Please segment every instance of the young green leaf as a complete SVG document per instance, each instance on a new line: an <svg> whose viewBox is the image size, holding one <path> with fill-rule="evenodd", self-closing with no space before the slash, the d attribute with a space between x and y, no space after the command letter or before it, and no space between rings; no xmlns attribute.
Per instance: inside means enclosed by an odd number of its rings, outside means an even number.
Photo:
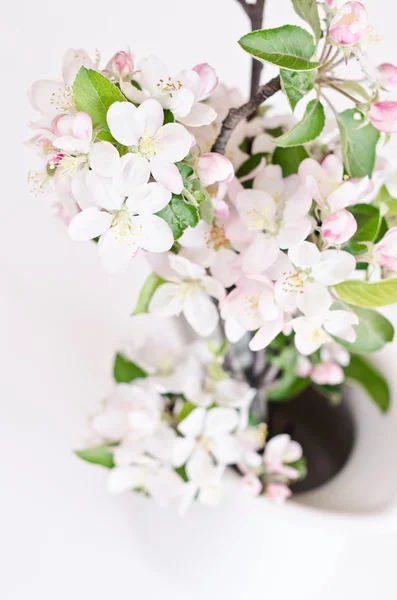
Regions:
<svg viewBox="0 0 397 600"><path fill-rule="evenodd" d="M286 346L278 356L272 358L272 364L281 370L281 375L268 391L266 395L267 399L271 401L276 401L289 400L300 393L310 385L310 378L299 378L295 373L295 366L297 358L297 352L295 348L291 346Z"/></svg>
<svg viewBox="0 0 397 600"><path fill-rule="evenodd" d="M379 132L370 123L363 127L361 122L364 117L355 109L349 109L339 114L338 121L341 139L343 159L347 173L352 177L362 177L367 176L371 177L375 161L375 154L376 146L380 136Z"/></svg>
<svg viewBox="0 0 397 600"><path fill-rule="evenodd" d="M372 365L367 361L361 357L356 355L352 355L349 366L345 368L345 375L346 379L361 386L384 414L387 412L390 406L390 391L387 383L383 375Z"/></svg>
<svg viewBox="0 0 397 600"><path fill-rule="evenodd" d="M246 161L244 161L241 165L236 172L236 178L246 177L248 175L258 167L261 161L265 156L264 152L251 155Z"/></svg>
<svg viewBox="0 0 397 600"><path fill-rule="evenodd" d="M313 100L308 103L302 120L290 130L281 136L274 139L274 143L278 146L285 147L299 146L315 139L321 134L325 124L325 115L323 105L317 100Z"/></svg>
<svg viewBox="0 0 397 600"><path fill-rule="evenodd" d="M91 448L75 451L75 454L80 458L90 463L100 465L110 469L114 467L113 455L110 449L113 445L114 446L118 444L107 444Z"/></svg>
<svg viewBox="0 0 397 600"><path fill-rule="evenodd" d="M286 25L279 28L255 31L244 36L238 41L242 48L252 55L261 60L271 63L288 70L301 71L313 70L319 67L319 63L311 60L315 52L315 46L313 38L307 31L298 26Z"/></svg>
<svg viewBox="0 0 397 600"><path fill-rule="evenodd" d="M362 242L374 242L384 235L387 230L387 224L385 220L381 218L379 208L373 205L367 204L358 204L348 208L349 212L351 212L357 221L357 232L348 242L345 249L354 254L361 254L367 251L367 247Z"/></svg>
<svg viewBox="0 0 397 600"><path fill-rule="evenodd" d="M296 13L305 21L309 24L314 34L317 41L321 38L322 32L317 2L314 0L292 0L293 5Z"/></svg>
<svg viewBox="0 0 397 600"><path fill-rule="evenodd" d="M100 73L91 69L81 67L75 79L73 86L74 99L76 108L79 111L85 112L90 115L94 128L102 128L97 137L103 140L114 141L107 124L106 117L108 109L113 103L117 101L121 102L126 100L120 89L104 76Z"/></svg>
<svg viewBox="0 0 397 600"><path fill-rule="evenodd" d="M342 300L349 304L360 307L367 308L376 308L392 304L397 303L397 278L393 278L373 283L356 280L349 280L341 283L334 286L334 289Z"/></svg>
<svg viewBox="0 0 397 600"><path fill-rule="evenodd" d="M151 299L154 293L159 286L164 283L164 280L155 273L151 273L147 278L140 292L137 303L136 307L132 314L134 315L146 313L148 312L148 307Z"/></svg>
<svg viewBox="0 0 397 600"><path fill-rule="evenodd" d="M199 212L198 208L186 202L181 196L173 195L171 201L167 206L156 214L168 223L173 233L175 241L182 235L184 230L188 227L195 227L199 221Z"/></svg>
<svg viewBox="0 0 397 600"><path fill-rule="evenodd" d="M272 158L272 163L276 164L281 166L283 177L288 177L289 175L297 173L300 164L303 160L309 156L307 152L303 146L296 146L292 147L285 148L281 147L277 147L274 152Z"/></svg>
<svg viewBox="0 0 397 600"><path fill-rule="evenodd" d="M298 72L294 71L289 71L284 69L280 69L281 86L288 99L292 110L294 110L297 104L307 93L313 89L315 79L315 75L313 71L302 71Z"/></svg>
<svg viewBox="0 0 397 600"><path fill-rule="evenodd" d="M350 343L337 337L336 340L338 343L346 348L351 352L357 354L366 354L371 352L375 352L383 348L385 344L391 342L394 336L394 330L393 326L388 319L376 311L354 306L347 306L343 303L339 302L334 304L334 308L353 311L359 317L359 324L354 326L357 336L355 342Z"/></svg>
<svg viewBox="0 0 397 600"><path fill-rule="evenodd" d="M113 372L114 378L116 382L121 383L129 383L134 380L139 378L143 378L147 377L147 373L140 367L136 364L130 361L120 354L118 353L115 358Z"/></svg>

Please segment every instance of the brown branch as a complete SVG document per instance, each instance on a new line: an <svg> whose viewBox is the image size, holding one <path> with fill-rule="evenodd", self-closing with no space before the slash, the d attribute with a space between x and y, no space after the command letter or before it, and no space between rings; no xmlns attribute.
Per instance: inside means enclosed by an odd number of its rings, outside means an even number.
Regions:
<svg viewBox="0 0 397 600"><path fill-rule="evenodd" d="M232 132L241 120L249 118L264 101L281 89L280 78L281 77L277 76L264 85L260 86L257 92L249 101L238 108L232 108L222 123L222 127L219 135L212 149L213 152L217 152L221 154L225 153L226 146Z"/></svg>
<svg viewBox="0 0 397 600"><path fill-rule="evenodd" d="M263 19L265 4L266 0L256 0L256 4L249 4L244 0L237 0L249 17L252 31L255 31L262 28ZM250 95L251 99L257 91L259 86L263 63L253 57L252 62Z"/></svg>

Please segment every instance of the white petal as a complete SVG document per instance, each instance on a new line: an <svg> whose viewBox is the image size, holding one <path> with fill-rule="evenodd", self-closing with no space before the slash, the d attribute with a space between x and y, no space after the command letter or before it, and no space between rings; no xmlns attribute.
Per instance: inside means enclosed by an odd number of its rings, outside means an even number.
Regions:
<svg viewBox="0 0 397 600"><path fill-rule="evenodd" d="M253 185L254 189L260 189L265 191L272 196L275 200L280 200L283 190L284 186L281 167L278 165L268 165L261 170L259 174L255 177Z"/></svg>
<svg viewBox="0 0 397 600"><path fill-rule="evenodd" d="M281 228L277 237L278 244L281 249L287 249L297 245L304 241L311 231L312 226L309 218L303 217L304 218L297 219L293 222L286 222Z"/></svg>
<svg viewBox="0 0 397 600"><path fill-rule="evenodd" d="M190 438L195 438L202 433L207 413L206 409L202 407L198 407L193 410L186 418L181 421L177 427L178 431L184 436Z"/></svg>
<svg viewBox="0 0 397 600"><path fill-rule="evenodd" d="M285 311L291 313L297 308L297 299L300 289L294 289L289 283L287 278L282 278L276 281L274 289L275 295L276 300L280 307Z"/></svg>
<svg viewBox="0 0 397 600"><path fill-rule="evenodd" d="M184 125L192 127L197 127L210 124L216 119L217 115L216 111L212 107L207 104L195 102L190 111L187 115L183 117L179 116L178 120Z"/></svg>
<svg viewBox="0 0 397 600"><path fill-rule="evenodd" d="M180 467L185 464L191 455L196 445L195 441L193 437L177 437L174 444L174 448L173 452L172 463L175 467Z"/></svg>
<svg viewBox="0 0 397 600"><path fill-rule="evenodd" d="M236 318L232 317L225 320L225 333L227 338L231 343L235 343L239 341L244 336L247 331L246 328L242 327L239 323Z"/></svg>
<svg viewBox="0 0 397 600"><path fill-rule="evenodd" d="M288 252L288 256L292 263L296 266L304 269L310 267L319 263L321 256L320 252L315 244L310 242L304 242L294 247L290 248Z"/></svg>
<svg viewBox="0 0 397 600"><path fill-rule="evenodd" d="M173 163L183 160L189 152L191 145L191 137L188 131L181 125L177 123L168 123L159 129L154 138L154 140L156 151L156 156L161 157L164 161Z"/></svg>
<svg viewBox="0 0 397 600"><path fill-rule="evenodd" d="M208 410L203 431L204 435L212 437L224 434L228 434L235 430L238 424L239 419L238 417L238 413L234 408L221 407L218 407Z"/></svg>
<svg viewBox="0 0 397 600"><path fill-rule="evenodd" d="M327 288L321 284L315 283L310 283L305 286L302 294L297 294L297 307L307 316L314 316L326 313L332 304L332 297Z"/></svg>
<svg viewBox="0 0 397 600"><path fill-rule="evenodd" d="M161 467L147 478L146 489L155 502L161 506L165 506L174 498L180 495L184 485L183 481L173 469L165 467Z"/></svg>
<svg viewBox="0 0 397 600"><path fill-rule="evenodd" d="M33 83L28 94L29 99L33 107L42 114L42 116L50 121L59 114L57 102L54 102L54 98L61 98L66 96L69 92L68 87L64 84L60 82L51 80L40 80Z"/></svg>
<svg viewBox="0 0 397 600"><path fill-rule="evenodd" d="M346 182L328 196L327 203L331 211L335 212L342 209L347 207L357 202L358 197L358 193L356 187L352 182Z"/></svg>
<svg viewBox="0 0 397 600"><path fill-rule="evenodd" d="M161 104L157 101L152 98L144 101L137 109L139 114L140 119L143 126L144 135L146 136L153 137L163 124L164 118L164 113Z"/></svg>
<svg viewBox="0 0 397 600"><path fill-rule="evenodd" d="M126 269L130 260L134 257L139 248L130 237L132 236L119 236L117 232L108 231L101 236L98 245L98 251L100 259L105 269L113 273L119 272Z"/></svg>
<svg viewBox="0 0 397 600"><path fill-rule="evenodd" d="M273 321L269 321L260 328L252 339L249 344L249 348L253 351L257 351L267 347L276 336L282 331L284 324L282 317Z"/></svg>
<svg viewBox="0 0 397 600"><path fill-rule="evenodd" d="M106 178L99 175L93 171L89 171L86 176L86 184L90 192L95 199L97 205L108 210L118 210L124 202L124 197L115 186L112 179Z"/></svg>
<svg viewBox="0 0 397 600"><path fill-rule="evenodd" d="M82 210L93 206L97 206L96 200L90 189L88 188L87 183L88 166L86 164L84 167L76 172L71 181L71 190L74 198Z"/></svg>
<svg viewBox="0 0 397 600"><path fill-rule="evenodd" d="M214 464L208 453L198 447L192 457L188 462L186 466L186 472L190 481L194 482L200 487L218 480L218 469Z"/></svg>
<svg viewBox="0 0 397 600"><path fill-rule="evenodd" d="M70 237L74 240L81 241L95 238L104 233L111 225L113 217L109 213L101 211L96 207L92 207L84 210L75 216L70 223L68 230Z"/></svg>
<svg viewBox="0 0 397 600"><path fill-rule="evenodd" d="M89 161L90 167L100 175L107 177L112 177L115 172L116 172L120 158L117 149L110 143L105 141L102 141L92 144L89 154Z"/></svg>
<svg viewBox="0 0 397 600"><path fill-rule="evenodd" d="M157 252L159 253L169 251L175 241L171 230L168 224L159 216L149 214L147 215L133 217L131 220L131 235L136 244L140 247L150 252Z"/></svg>
<svg viewBox="0 0 397 600"><path fill-rule="evenodd" d="M177 119L184 117L191 111L195 99L192 91L186 88L182 88L171 94L165 93L158 97L159 102L161 102L164 107L172 111Z"/></svg>
<svg viewBox="0 0 397 600"><path fill-rule="evenodd" d="M276 204L273 198L267 192L260 190L245 190L237 194L236 201L236 206L241 218L249 230L260 230L273 228L275 222L276 212Z"/></svg>
<svg viewBox="0 0 397 600"><path fill-rule="evenodd" d="M222 284L212 277L206 276L202 278L202 283L207 293L208 294L219 301L222 301L225 296L225 290Z"/></svg>
<svg viewBox="0 0 397 600"><path fill-rule="evenodd" d="M152 297L149 306L149 312L160 316L167 317L173 316L178 314L182 311L183 305L183 298L181 292L180 284L170 283L164 283L157 288Z"/></svg>
<svg viewBox="0 0 397 600"><path fill-rule="evenodd" d="M81 140L71 136L63 136L56 138L53 142L53 146L58 149L62 150L68 154L88 154L90 147L90 142L86 140Z"/></svg>
<svg viewBox="0 0 397 600"><path fill-rule="evenodd" d="M335 285L349 278L355 270L356 262L354 256L344 251L338 250L327 250L321 253L321 261L313 269L313 275L317 282L326 285Z"/></svg>
<svg viewBox="0 0 397 600"><path fill-rule="evenodd" d="M218 435L213 440L211 447L211 451L218 463L227 465L237 463L241 460L241 455L242 453L240 444L236 437L229 435Z"/></svg>
<svg viewBox="0 0 397 600"><path fill-rule="evenodd" d="M280 252L277 242L275 238L266 236L264 233L260 232L255 237L253 241L243 253L242 269L245 273L252 274L257 274L262 272L273 264L276 260Z"/></svg>
<svg viewBox="0 0 397 600"><path fill-rule="evenodd" d="M169 254L169 261L171 268L175 270L183 279L187 278L192 279L200 279L205 276L205 270L201 266L196 264L181 256L173 254Z"/></svg>
<svg viewBox="0 0 397 600"><path fill-rule="evenodd" d="M183 189L183 179L177 167L171 162L166 162L160 157L154 156L150 162L150 168L154 179L168 190L176 194L180 194Z"/></svg>
<svg viewBox="0 0 397 600"><path fill-rule="evenodd" d="M142 185L136 187L131 195L127 199L126 203L129 210L134 213L140 215L149 214L153 214L159 211L167 205L171 199L171 193L160 184L156 183L151 183Z"/></svg>
<svg viewBox="0 0 397 600"><path fill-rule="evenodd" d="M137 66L142 75L142 86L152 94L156 94L158 91L158 85L162 79L164 81L168 80L169 73L168 69L156 56L150 56L140 60Z"/></svg>
<svg viewBox="0 0 397 600"><path fill-rule="evenodd" d="M132 467L114 467L109 473L107 483L109 491L113 493L122 493L140 486L142 482L142 468L140 467L130 466Z"/></svg>
<svg viewBox="0 0 397 600"><path fill-rule="evenodd" d="M131 102L114 102L108 110L106 119L112 136L120 143L127 146L137 145L140 137L142 137L144 130L144 125L139 115L138 110Z"/></svg>
<svg viewBox="0 0 397 600"><path fill-rule="evenodd" d="M192 328L199 334L204 337L213 333L217 325L219 318L218 310L208 295L203 291L197 291L197 292L187 297L184 302L183 307L183 312L186 319Z"/></svg>
<svg viewBox="0 0 397 600"><path fill-rule="evenodd" d="M129 82L121 81L120 84L120 89L126 98L135 104L140 104L147 99L147 94L141 90L137 89L133 84Z"/></svg>
<svg viewBox="0 0 397 600"><path fill-rule="evenodd" d="M119 160L118 169L114 176L114 182L116 186L124 196L127 196L134 193L135 188L148 182L150 175L150 168L149 161L137 154L127 153Z"/></svg>

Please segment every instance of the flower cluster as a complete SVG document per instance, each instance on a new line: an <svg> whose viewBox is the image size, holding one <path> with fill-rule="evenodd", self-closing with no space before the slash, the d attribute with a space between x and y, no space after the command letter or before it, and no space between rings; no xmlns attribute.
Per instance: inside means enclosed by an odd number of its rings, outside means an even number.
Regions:
<svg viewBox="0 0 397 600"><path fill-rule="evenodd" d="M280 66L280 74L243 106L238 92L219 84L214 68L204 63L174 76L153 56L136 62L129 50L117 52L103 69L82 50L68 50L63 61L62 81L39 80L30 89L29 99L42 118L31 125L35 133L30 142L44 161L43 170L30 177L40 190L48 187L55 191L58 209L73 240L96 240L101 263L111 271L125 269L141 249L152 271L141 291L134 313L146 313L149 321L182 315L197 337L213 336L218 341L182 344L176 353L138 331L138 345L115 358L116 389L91 424L93 442L78 456L110 467L109 488L113 491L136 489L164 503L177 497L183 509L194 498L209 505L221 497L226 466L240 474L244 489L254 495L264 493L279 502L290 495L289 485L305 474L301 446L284 433L266 440L263 407L267 401L290 399L310 386L335 403L340 400L345 378L361 383L382 410L387 410L390 400L386 381L381 395L374 392L382 376L360 355L379 350L394 337L392 325L374 309L397 301L397 200L391 194L388 178L393 166L376 159L377 148L397 129L397 103L380 97L397 87L397 68L388 62L374 68L367 57L367 46L373 37L364 5L354 1L339 6L333 1L313 4L306 19L314 34L292 25L249 33L239 40L242 48L257 58ZM260 102L280 90L286 95L294 115L279 115ZM356 61L362 73L357 81L346 75L349 62ZM338 92L349 107L339 113L332 96Z"/></svg>

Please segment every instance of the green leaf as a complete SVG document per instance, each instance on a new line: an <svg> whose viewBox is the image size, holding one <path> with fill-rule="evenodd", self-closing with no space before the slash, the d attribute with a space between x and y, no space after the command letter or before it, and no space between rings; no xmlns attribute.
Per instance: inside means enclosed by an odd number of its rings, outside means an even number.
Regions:
<svg viewBox="0 0 397 600"><path fill-rule="evenodd" d="M387 412L390 406L390 394L389 387L383 375L370 363L361 357L356 355L352 355L349 366L345 368L345 375L346 379L358 384L363 388L383 413Z"/></svg>
<svg viewBox="0 0 397 600"><path fill-rule="evenodd" d="M75 451L75 454L80 458L90 463L100 465L110 469L114 467L113 453L109 450L113 446L118 445L114 443L99 446L94 448L89 448L82 450Z"/></svg>
<svg viewBox="0 0 397 600"><path fill-rule="evenodd" d="M175 468L175 472L186 482L188 481L188 477L186 471L186 467L184 466L180 466L182 467Z"/></svg>
<svg viewBox="0 0 397 600"><path fill-rule="evenodd" d="M136 307L132 314L135 315L140 314L147 313L149 304L152 297L157 288L164 283L164 280L155 273L151 273L146 279L139 295Z"/></svg>
<svg viewBox="0 0 397 600"><path fill-rule="evenodd" d="M292 110L294 110L297 104L307 93L313 89L315 79L315 75L313 71L302 72L291 71L280 69L281 86L288 99Z"/></svg>
<svg viewBox="0 0 397 600"><path fill-rule="evenodd" d="M188 227L195 227L198 223L200 218L198 208L186 202L181 196L173 195L171 201L167 206L157 213L157 215L164 219L168 223L173 233L175 241L182 235L184 230Z"/></svg>
<svg viewBox="0 0 397 600"><path fill-rule="evenodd" d="M313 100L308 103L302 120L290 130L281 136L274 139L274 143L278 146L284 147L299 146L315 139L321 134L325 124L325 115L323 105L317 100Z"/></svg>
<svg viewBox="0 0 397 600"><path fill-rule="evenodd" d="M76 108L79 111L85 112L90 115L94 128L102 128L97 137L103 140L114 141L107 124L106 117L109 107L116 101L122 102L126 100L120 89L99 72L83 67L81 67L75 79L73 86L74 99Z"/></svg>
<svg viewBox="0 0 397 600"><path fill-rule="evenodd" d="M307 152L303 146L296 146L288 148L277 147L273 154L272 160L273 164L277 164L281 166L283 177L288 177L289 175L297 173L300 164L303 160L309 156Z"/></svg>
<svg viewBox="0 0 397 600"><path fill-rule="evenodd" d="M380 189L374 202L379 206L383 204L387 206L388 210L388 216L397 216L397 199L391 196L384 184Z"/></svg>
<svg viewBox="0 0 397 600"><path fill-rule="evenodd" d="M164 109L164 119L163 123L164 125L166 124L175 122L175 118L174 115L171 110L167 109Z"/></svg>
<svg viewBox="0 0 397 600"><path fill-rule="evenodd" d="M386 222L381 223L379 222L381 218L379 208L369 204L358 204L347 209L355 218L357 222L357 232L346 245L346 247L352 254L361 254L367 251L367 247L362 242L375 242L379 237L380 232L382 238L387 226Z"/></svg>
<svg viewBox="0 0 397 600"><path fill-rule="evenodd" d="M236 173L236 177L239 178L244 177L250 174L260 163L262 159L265 155L264 153L257 153L249 157L238 169Z"/></svg>
<svg viewBox="0 0 397 600"><path fill-rule="evenodd" d="M330 401L332 404L337 405L341 401L342 395L342 385L320 385L314 384L313 387L316 391L326 399Z"/></svg>
<svg viewBox="0 0 397 600"><path fill-rule="evenodd" d="M341 139L343 159L346 171L352 177L362 177L367 176L371 177L375 161L375 154L376 146L380 136L379 132L370 123L363 127L361 121L363 118L362 114L355 109L349 109L339 114L338 121ZM359 119L355 118L359 115Z"/></svg>
<svg viewBox="0 0 397 600"><path fill-rule="evenodd" d="M359 320L359 324L353 327L357 334L355 342L351 343L336 337L336 341L353 353L358 354L366 354L371 352L375 352L383 348L385 344L391 342L394 336L394 330L393 326L388 319L376 311L348 305L338 302L332 307L343 310L350 310L358 316Z"/></svg>
<svg viewBox="0 0 397 600"><path fill-rule="evenodd" d="M292 463L288 463L288 467L289 466L297 470L299 474L297 481L301 481L302 480L307 476L307 464L306 459L303 455L301 458L296 461Z"/></svg>
<svg viewBox="0 0 397 600"><path fill-rule="evenodd" d="M212 224L214 215L214 211L212 201L210 196L207 192L205 198L199 205L199 212L200 218L206 222L208 224Z"/></svg>
<svg viewBox="0 0 397 600"><path fill-rule="evenodd" d="M334 289L342 300L349 304L365 308L376 308L393 304L397 302L397 278L391 278L379 282L373 283L355 280L349 280L341 283L334 286Z"/></svg>
<svg viewBox="0 0 397 600"><path fill-rule="evenodd" d="M188 401L185 401L180 412L178 416L178 421L180 422L184 420L196 407L194 404Z"/></svg>
<svg viewBox="0 0 397 600"><path fill-rule="evenodd" d="M118 353L115 358L113 371L114 379L119 383L128 383L134 380L139 378L143 378L147 377L147 373L141 368L136 364L130 361L120 354Z"/></svg>
<svg viewBox="0 0 397 600"><path fill-rule="evenodd" d="M312 29L314 34L317 41L321 38L322 32L317 3L315 0L292 0L293 5L296 13L305 21L309 24Z"/></svg>
<svg viewBox="0 0 397 600"><path fill-rule="evenodd" d="M311 60L315 52L315 46L313 38L307 31L300 27L291 25L286 25L279 28L255 31L247 34L240 39L239 43L243 49L260 60L271 63L288 70L301 71L312 70L319 67L319 63Z"/></svg>
<svg viewBox="0 0 397 600"><path fill-rule="evenodd" d="M297 395L307 388L310 382L310 378L299 378L295 373L295 366L297 358L297 352L295 348L291 346L284 348L280 354L280 355L271 359L272 363L281 370L281 375L269 390L266 395L267 399L271 401L276 401L287 400Z"/></svg>

